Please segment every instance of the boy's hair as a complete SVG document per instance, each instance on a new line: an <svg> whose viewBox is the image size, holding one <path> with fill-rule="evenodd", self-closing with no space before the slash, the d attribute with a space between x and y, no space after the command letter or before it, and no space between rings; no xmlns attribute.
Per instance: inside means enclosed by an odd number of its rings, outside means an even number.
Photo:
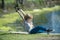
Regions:
<svg viewBox="0 0 60 40"><path fill-rule="evenodd" d="M24 17L25 20L32 19L33 19L33 16L29 14L26 14Z"/></svg>

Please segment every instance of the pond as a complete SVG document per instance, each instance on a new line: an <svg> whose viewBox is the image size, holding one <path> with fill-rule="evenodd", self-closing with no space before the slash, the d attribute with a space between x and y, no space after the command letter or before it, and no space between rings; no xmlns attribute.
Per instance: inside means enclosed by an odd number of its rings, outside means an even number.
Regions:
<svg viewBox="0 0 60 40"><path fill-rule="evenodd" d="M41 25L46 27L54 30L52 33L60 33L60 11L53 11L45 15L46 19L47 17L48 22L44 24Z"/></svg>

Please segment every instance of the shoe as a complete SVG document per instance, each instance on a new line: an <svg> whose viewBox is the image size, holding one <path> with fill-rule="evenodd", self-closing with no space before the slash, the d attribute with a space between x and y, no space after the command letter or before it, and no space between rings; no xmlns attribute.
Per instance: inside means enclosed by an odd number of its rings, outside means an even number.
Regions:
<svg viewBox="0 0 60 40"><path fill-rule="evenodd" d="M47 32L52 32L53 30L52 29L48 29Z"/></svg>
<svg viewBox="0 0 60 40"><path fill-rule="evenodd" d="M48 34L53 31L52 29L48 29L47 31L47 35Z"/></svg>

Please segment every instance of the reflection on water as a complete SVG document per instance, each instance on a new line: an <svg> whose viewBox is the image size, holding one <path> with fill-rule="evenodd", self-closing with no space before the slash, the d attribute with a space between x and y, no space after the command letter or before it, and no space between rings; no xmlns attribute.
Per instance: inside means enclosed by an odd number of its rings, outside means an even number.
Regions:
<svg viewBox="0 0 60 40"><path fill-rule="evenodd" d="M60 11L53 11L51 15L51 21L52 25L51 26L54 31L55 29L54 33L60 33L59 29L60 31L60 14L59 16L60 12Z"/></svg>
<svg viewBox="0 0 60 40"><path fill-rule="evenodd" d="M57 33L60 33L59 29L60 31L60 11L56 11L58 12L53 12L52 15L52 25L53 29L55 29L56 34Z"/></svg>
<svg viewBox="0 0 60 40"><path fill-rule="evenodd" d="M54 11L52 12L51 12L45 15L48 21L48 23L41 25L43 26L54 30L53 33L60 33L60 11Z"/></svg>

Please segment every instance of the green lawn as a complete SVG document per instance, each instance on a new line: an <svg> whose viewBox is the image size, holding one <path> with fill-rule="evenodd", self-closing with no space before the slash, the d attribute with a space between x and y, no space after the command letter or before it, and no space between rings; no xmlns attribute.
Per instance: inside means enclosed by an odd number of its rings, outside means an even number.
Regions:
<svg viewBox="0 0 60 40"><path fill-rule="evenodd" d="M48 35L36 34L31 34L27 35L19 34L3 34L5 35L0 35L0 40L54 40L52 39L57 40L55 39L59 40L60 38L59 39L60 36L58 35Z"/></svg>
<svg viewBox="0 0 60 40"><path fill-rule="evenodd" d="M1 31L3 29L8 30L11 26L13 29L14 25L14 23L19 17L18 13L9 13L11 14L6 13L8 14L3 14L0 18L0 25ZM13 25L11 25L12 23ZM2 27L2 28L1 29L1 27ZM6 28L5 29L5 27L6 27Z"/></svg>

